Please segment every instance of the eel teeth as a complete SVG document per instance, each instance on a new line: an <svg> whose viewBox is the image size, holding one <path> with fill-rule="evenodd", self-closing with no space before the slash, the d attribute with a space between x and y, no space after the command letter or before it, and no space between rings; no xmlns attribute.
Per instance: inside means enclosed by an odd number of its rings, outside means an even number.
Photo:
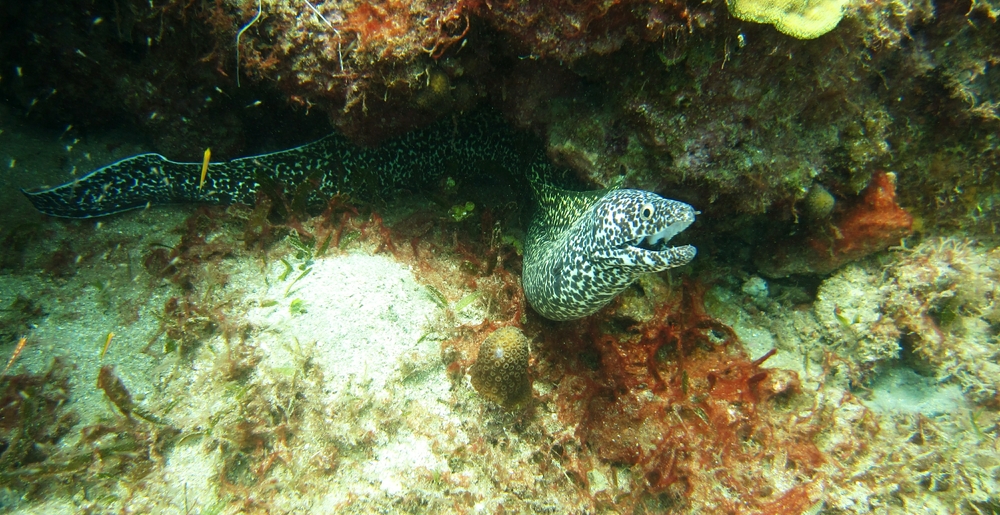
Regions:
<svg viewBox="0 0 1000 515"><path fill-rule="evenodd" d="M629 246L649 251L660 251L665 247L666 240L661 237L656 237L656 235L649 235L651 236L641 237L629 242Z"/></svg>
<svg viewBox="0 0 1000 515"><path fill-rule="evenodd" d="M671 231L674 227L668 226L660 231L654 234L650 235L645 238L647 245L655 247L666 237L667 241L674 235L667 236Z"/></svg>
<svg viewBox="0 0 1000 515"><path fill-rule="evenodd" d="M656 233L640 237L630 245L648 250L662 250L665 245L672 237L686 229L690 225L693 220L685 220L683 221L674 223L668 225Z"/></svg>

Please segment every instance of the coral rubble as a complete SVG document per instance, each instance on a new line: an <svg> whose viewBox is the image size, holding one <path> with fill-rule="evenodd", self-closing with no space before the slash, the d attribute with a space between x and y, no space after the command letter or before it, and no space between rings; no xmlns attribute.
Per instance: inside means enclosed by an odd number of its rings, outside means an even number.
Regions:
<svg viewBox="0 0 1000 515"><path fill-rule="evenodd" d="M851 363L853 378L869 382L877 368L904 357L916 368L940 381L956 382L975 403L997 403L1000 366L995 360L1000 348L992 329L1000 319L996 300L1000 286L1000 269L997 265L997 251L985 249L967 241L944 239L924 242L915 248L894 252L888 263L876 268L871 265L857 264L846 266L821 284L814 309L828 344Z"/></svg>

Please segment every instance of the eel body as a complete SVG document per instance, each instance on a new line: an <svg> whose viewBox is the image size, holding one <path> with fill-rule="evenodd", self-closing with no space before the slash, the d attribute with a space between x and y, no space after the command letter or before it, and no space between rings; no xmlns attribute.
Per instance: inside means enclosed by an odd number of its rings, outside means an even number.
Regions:
<svg viewBox="0 0 1000 515"><path fill-rule="evenodd" d="M523 166L524 158L518 150L525 138L507 128L494 113L480 111L468 116L442 120L420 131L413 131L373 148L359 147L340 135L332 134L312 143L287 150L209 164L204 184L200 180L202 163L174 162L158 154L142 154L127 158L98 169L76 180L51 188L22 191L39 211L50 216L69 218L93 218L156 205L177 203L254 204L257 192L265 181L289 191L308 180L316 183L309 200L313 204L321 204L337 193L351 193L360 198L371 199L391 196L403 190L419 190L440 178L456 164L467 168L483 161L501 165L513 171Z"/></svg>
<svg viewBox="0 0 1000 515"><path fill-rule="evenodd" d="M615 189L592 192L574 192L558 189L539 179L550 166L535 152L524 153L525 138L507 128L496 115L480 113L442 121L371 148L358 147L339 135L331 135L312 143L288 150L210 164L203 185L201 181L202 163L174 162L158 154L141 154L104 166L78 179L55 187L22 191L39 211L50 216L69 218L93 218L156 205L176 203L254 204L258 190L268 183L288 189L311 181L310 202L320 204L339 192L369 199L389 196L404 190L418 190L435 182L456 165L468 169L485 162L504 167L511 173L530 172L538 204L524 246L523 288L529 304L541 315L552 320L568 320L586 316L601 308L642 274L660 271L688 263L696 253L692 246L667 247L663 244L694 221L695 211L688 205L641 190Z"/></svg>

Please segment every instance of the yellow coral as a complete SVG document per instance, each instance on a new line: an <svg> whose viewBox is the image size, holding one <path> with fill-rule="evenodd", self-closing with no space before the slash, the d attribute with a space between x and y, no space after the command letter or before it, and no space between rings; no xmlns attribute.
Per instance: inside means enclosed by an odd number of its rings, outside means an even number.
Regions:
<svg viewBox="0 0 1000 515"><path fill-rule="evenodd" d="M472 383L477 392L485 398L509 409L517 406L529 398L531 388L528 376L529 341L519 329L510 326L498 329L482 342L475 364L470 369Z"/></svg>
<svg viewBox="0 0 1000 515"><path fill-rule="evenodd" d="M834 29L842 18L847 0L728 0L727 4L732 15L742 20L773 25L781 32L799 39L814 39Z"/></svg>

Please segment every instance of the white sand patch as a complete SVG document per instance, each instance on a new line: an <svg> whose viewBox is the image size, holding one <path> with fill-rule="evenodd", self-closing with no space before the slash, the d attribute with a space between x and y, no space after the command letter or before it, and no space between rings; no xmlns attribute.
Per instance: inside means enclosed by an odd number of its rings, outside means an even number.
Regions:
<svg viewBox="0 0 1000 515"><path fill-rule="evenodd" d="M179 445L172 450L167 458L161 477L164 498L184 499L184 504L172 506L177 514L190 513L196 506L205 509L218 503L218 480L221 463L221 457L219 448L207 453L205 446L200 444L200 439L196 439L189 445ZM165 510L160 513L171 513Z"/></svg>
<svg viewBox="0 0 1000 515"><path fill-rule="evenodd" d="M406 492L410 487L408 483L408 472L421 468L435 472L444 472L448 470L447 462L443 458L432 451L429 439L408 435L381 447L378 451L378 458L368 463L365 469L366 476L376 479L383 491L390 495L400 495Z"/></svg>
<svg viewBox="0 0 1000 515"><path fill-rule="evenodd" d="M937 417L969 407L962 394L961 388L955 384L940 384L932 378L920 376L911 369L895 365L884 371L871 386L871 398L864 404L882 412L898 412L920 413L932 417Z"/></svg>
<svg viewBox="0 0 1000 515"><path fill-rule="evenodd" d="M167 455L162 469L158 469L144 480L144 488L135 489L128 497L128 508L136 512L146 512L167 515L183 515L201 513L211 513L226 503L218 498L218 480L222 461L219 447L209 452L200 439L194 438L189 442L176 447Z"/></svg>
<svg viewBox="0 0 1000 515"><path fill-rule="evenodd" d="M0 309L8 309L18 296L28 299L40 308L44 315L33 319L21 336L28 338L26 344L9 373L45 373L51 366L54 358L61 357L73 367L71 405L81 416L82 425L92 424L102 417L116 417L115 412L101 390L95 387L98 373L102 365L112 365L138 403L155 393L162 383L157 370L158 360L142 351L158 332L164 302L172 295L166 282L151 281L141 264L142 250L152 243L169 244L177 238L166 230L183 219L185 213L162 210L156 212L138 212L110 219L94 229L89 241L77 245L77 251L86 258L66 277L53 277L49 274L0 274ZM57 239L72 237L73 227L61 226L53 229ZM15 341L0 342L0 351L6 357L13 353ZM104 354L109 332L114 335ZM119 240L125 243L117 244L108 243Z"/></svg>
<svg viewBox="0 0 1000 515"><path fill-rule="evenodd" d="M417 484L426 484L429 476L448 472L447 452L468 442L457 415L450 409L451 386L440 357L440 341L431 334L430 326L441 317L441 309L432 299L426 287L417 282L409 268L387 257L361 254L349 254L315 260L309 273L293 284L300 273L297 262L295 271L280 279L286 267L278 260L263 272L251 264L230 277L232 285L246 292L243 319L254 327L254 335L246 343L259 348L261 357L251 381L276 388L288 383L319 381L324 399L306 398L299 401L323 411L319 425L305 424L296 436L299 457L334 441L346 455L341 458L335 474L301 500L286 499L288 507L319 503L332 509L352 499L398 497L410 495ZM310 370L303 376L303 362L309 360Z"/></svg>
<svg viewBox="0 0 1000 515"><path fill-rule="evenodd" d="M349 380L369 382L371 391L382 390L403 359L422 359L439 352L438 342L419 339L426 335L428 323L437 309L423 286L416 282L408 268L386 257L352 254L315 261L311 272L286 292L294 274L284 281L262 286L261 297L278 302L272 306L251 308L246 316L247 321L263 330L256 340L265 357L262 366L279 375L293 365L294 353L304 346L314 347L316 362L322 367L329 393L337 392ZM279 261L272 268L271 276L279 275L283 266ZM303 310L293 313L292 302Z"/></svg>

